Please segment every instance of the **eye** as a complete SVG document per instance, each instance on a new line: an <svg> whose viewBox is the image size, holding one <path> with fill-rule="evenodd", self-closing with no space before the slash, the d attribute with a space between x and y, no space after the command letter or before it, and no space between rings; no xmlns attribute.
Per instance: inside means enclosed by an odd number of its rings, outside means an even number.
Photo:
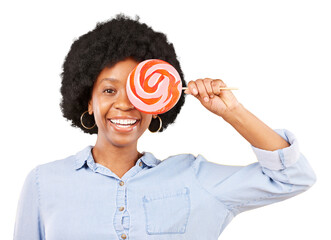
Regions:
<svg viewBox="0 0 331 240"><path fill-rule="evenodd" d="M102 92L105 92L111 94L115 92L115 90L111 89L106 89Z"/></svg>

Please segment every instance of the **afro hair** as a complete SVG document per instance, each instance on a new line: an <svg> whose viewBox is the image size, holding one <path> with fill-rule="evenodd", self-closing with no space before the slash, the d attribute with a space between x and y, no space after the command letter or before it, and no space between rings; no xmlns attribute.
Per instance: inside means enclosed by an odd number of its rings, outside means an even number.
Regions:
<svg viewBox="0 0 331 240"><path fill-rule="evenodd" d="M62 97L60 106L63 117L71 121L71 126L80 128L85 132L91 134L99 133L96 125L90 129L83 127L80 119L82 114L87 111L88 103L91 98L92 94L93 85L99 74L106 67L110 67L114 65L118 62L130 57L139 62L149 59L161 59L171 64L178 72L182 80L183 87L187 86L184 80L184 76L182 71L174 49L173 44L168 42L166 35L160 32L156 32L150 27L143 23L139 23L139 16L134 20L121 13L116 15L113 19L97 23L95 28L74 41L63 63L63 70L61 74L62 81L60 90ZM162 119L162 128L158 131L161 132L170 124L174 122L185 101L185 94L182 94L176 105L172 109L165 113L157 115ZM87 115L84 119L84 125L91 126L95 125L94 116ZM152 119L150 128L158 129L158 119Z"/></svg>

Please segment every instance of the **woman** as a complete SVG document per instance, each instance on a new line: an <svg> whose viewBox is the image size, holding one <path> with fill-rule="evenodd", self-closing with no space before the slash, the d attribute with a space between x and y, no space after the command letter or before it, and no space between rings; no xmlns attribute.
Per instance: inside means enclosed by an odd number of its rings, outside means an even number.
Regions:
<svg viewBox="0 0 331 240"><path fill-rule="evenodd" d="M299 152L297 140L293 134L285 129L274 131L258 119L240 104L231 91L219 91L220 87L226 86L222 80L205 78L189 82L185 94L192 94L211 112L221 117L238 131L251 145L259 161L247 166L226 166L207 161L201 155L183 154L172 156L162 161L158 160L150 152L138 152L137 147L138 140L148 127L151 132L162 132L175 120L184 102L185 93L182 95L176 106L166 113L157 115L148 114L138 111L128 99L125 88L128 75L139 62L148 59L162 59L173 65L184 79L173 45L168 42L165 35L154 31L147 25L118 14L113 20L97 24L95 29L82 36L73 43L63 65L61 93L63 98L60 105L64 117L72 122L72 126L81 128L84 132L98 135L95 146L88 146L72 156L35 167L26 178L19 202L15 227L14 239L45 239L49 240L68 239L108 239L217 239L228 223L239 213L289 198L306 190L315 183L315 175L304 156Z"/></svg>

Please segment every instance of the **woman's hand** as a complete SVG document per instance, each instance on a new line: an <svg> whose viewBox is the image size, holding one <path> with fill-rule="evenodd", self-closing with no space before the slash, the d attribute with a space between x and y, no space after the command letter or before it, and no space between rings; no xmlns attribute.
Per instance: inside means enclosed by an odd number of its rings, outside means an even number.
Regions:
<svg viewBox="0 0 331 240"><path fill-rule="evenodd" d="M227 87L225 83L220 79L215 79L206 78L202 79L198 79L194 81L190 81L188 84L188 89L185 90L185 93L190 94L196 97L200 101L202 105L210 111L223 118L224 119L229 115L230 115L232 110L233 110L240 105L233 93L229 90L220 90L221 87Z"/></svg>

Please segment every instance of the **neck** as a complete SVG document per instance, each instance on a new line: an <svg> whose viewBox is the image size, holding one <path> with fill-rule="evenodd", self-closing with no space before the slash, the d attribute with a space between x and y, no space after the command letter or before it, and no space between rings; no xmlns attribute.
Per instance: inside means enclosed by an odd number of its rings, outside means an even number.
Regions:
<svg viewBox="0 0 331 240"><path fill-rule="evenodd" d="M115 146L107 141L103 141L98 137L97 141L92 150L93 157L96 163L98 163L108 168L120 178L130 169L135 165L137 160L142 156L137 150L137 142L134 144L126 146Z"/></svg>

